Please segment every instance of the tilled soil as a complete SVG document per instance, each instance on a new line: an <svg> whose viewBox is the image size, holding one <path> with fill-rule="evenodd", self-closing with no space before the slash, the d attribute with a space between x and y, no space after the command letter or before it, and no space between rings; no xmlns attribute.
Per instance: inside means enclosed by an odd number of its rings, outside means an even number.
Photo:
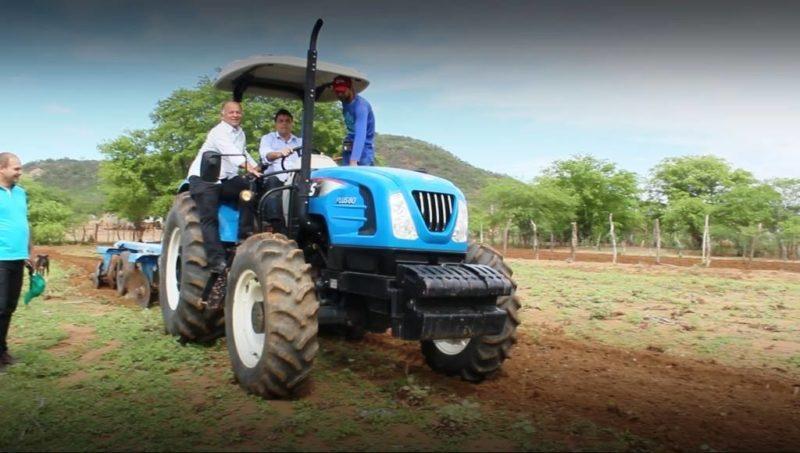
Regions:
<svg viewBox="0 0 800 453"><path fill-rule="evenodd" d="M563 422L565 431L569 429L568 424L577 419L587 419L601 427L609 427L650 439L675 450L800 450L800 379L797 375L756 368L737 368L691 358L670 356L656 351L634 351L570 339L558 331L543 327L526 326L529 333L521 332L512 356L497 375L478 386L436 374L426 368L416 343L403 342L384 335L367 335L363 347L380 347L405 366L398 367L398 378L411 367L415 373L423 374L437 386L464 397L472 397L485 406ZM63 254L56 248L46 249L53 259L80 268L88 276L95 268L98 259ZM95 290L88 285L87 277L80 276L73 283L76 290L97 296L99 291L113 301L124 302L111 289ZM125 305L134 305L125 299Z"/></svg>
<svg viewBox="0 0 800 453"><path fill-rule="evenodd" d="M718 258L712 257L709 268L718 268L762 270L775 270L795 272L800 272L800 261L791 261L756 259L749 261L738 258ZM700 257L688 257L660 256L660 264L687 267L702 265ZM581 251L576 253L575 262L587 262L612 263L612 254L605 253ZM629 255L618 255L617 262L621 264L656 264L655 256ZM570 251L559 251L539 250L539 259L564 261L570 258ZM504 256L510 258L534 259L534 255L532 249L516 248L509 248Z"/></svg>

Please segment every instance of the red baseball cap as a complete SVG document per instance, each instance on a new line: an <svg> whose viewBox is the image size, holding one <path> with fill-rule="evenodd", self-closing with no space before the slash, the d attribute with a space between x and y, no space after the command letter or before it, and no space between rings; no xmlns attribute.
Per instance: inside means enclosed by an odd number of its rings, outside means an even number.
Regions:
<svg viewBox="0 0 800 453"><path fill-rule="evenodd" d="M345 92L348 88L352 88L352 81L349 77L341 76L337 76L333 81L333 90L338 93Z"/></svg>

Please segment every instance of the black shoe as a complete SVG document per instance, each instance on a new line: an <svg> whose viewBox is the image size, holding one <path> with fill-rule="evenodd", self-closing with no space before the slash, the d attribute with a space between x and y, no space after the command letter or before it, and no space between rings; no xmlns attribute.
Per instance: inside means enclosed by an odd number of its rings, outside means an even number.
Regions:
<svg viewBox="0 0 800 453"><path fill-rule="evenodd" d="M227 276L227 272L221 272L219 275L213 285L207 300L200 301L205 306L208 310L218 310L222 309L226 292Z"/></svg>
<svg viewBox="0 0 800 453"><path fill-rule="evenodd" d="M15 363L16 363L16 359L12 356L6 351L1 354L0 356L0 364L5 365L11 365Z"/></svg>
<svg viewBox="0 0 800 453"><path fill-rule="evenodd" d="M227 267L225 261L214 264L209 265L209 270L211 273L215 273L220 275L224 273Z"/></svg>

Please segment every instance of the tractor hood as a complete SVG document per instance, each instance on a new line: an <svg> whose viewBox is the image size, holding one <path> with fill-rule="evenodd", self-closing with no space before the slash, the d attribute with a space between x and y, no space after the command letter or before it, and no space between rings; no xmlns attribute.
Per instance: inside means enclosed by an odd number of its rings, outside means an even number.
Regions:
<svg viewBox="0 0 800 453"><path fill-rule="evenodd" d="M339 167L314 170L311 176L315 183L315 195L309 200L309 213L325 220L331 245L335 245L457 253L464 253L466 249L466 224L467 220L466 203L462 192L449 181L429 174L394 168L366 167ZM456 234L459 217L461 234Z"/></svg>
<svg viewBox="0 0 800 453"><path fill-rule="evenodd" d="M340 179L370 186L369 181L380 182L385 178L392 182L396 189L400 189L405 192L410 192L416 190L422 190L456 195L463 198L461 191L448 180L425 173L395 168L383 167L360 166L358 167L338 167L315 170L312 175L315 179L322 177Z"/></svg>

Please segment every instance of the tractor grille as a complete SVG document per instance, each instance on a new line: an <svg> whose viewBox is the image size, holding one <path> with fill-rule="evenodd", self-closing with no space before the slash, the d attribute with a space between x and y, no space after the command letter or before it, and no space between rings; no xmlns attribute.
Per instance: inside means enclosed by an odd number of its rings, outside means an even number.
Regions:
<svg viewBox="0 0 800 453"><path fill-rule="evenodd" d="M449 194L438 193L422 191L413 191L412 194L416 204L425 222L428 229L432 232L441 232L445 230L453 214L454 206L454 196Z"/></svg>

